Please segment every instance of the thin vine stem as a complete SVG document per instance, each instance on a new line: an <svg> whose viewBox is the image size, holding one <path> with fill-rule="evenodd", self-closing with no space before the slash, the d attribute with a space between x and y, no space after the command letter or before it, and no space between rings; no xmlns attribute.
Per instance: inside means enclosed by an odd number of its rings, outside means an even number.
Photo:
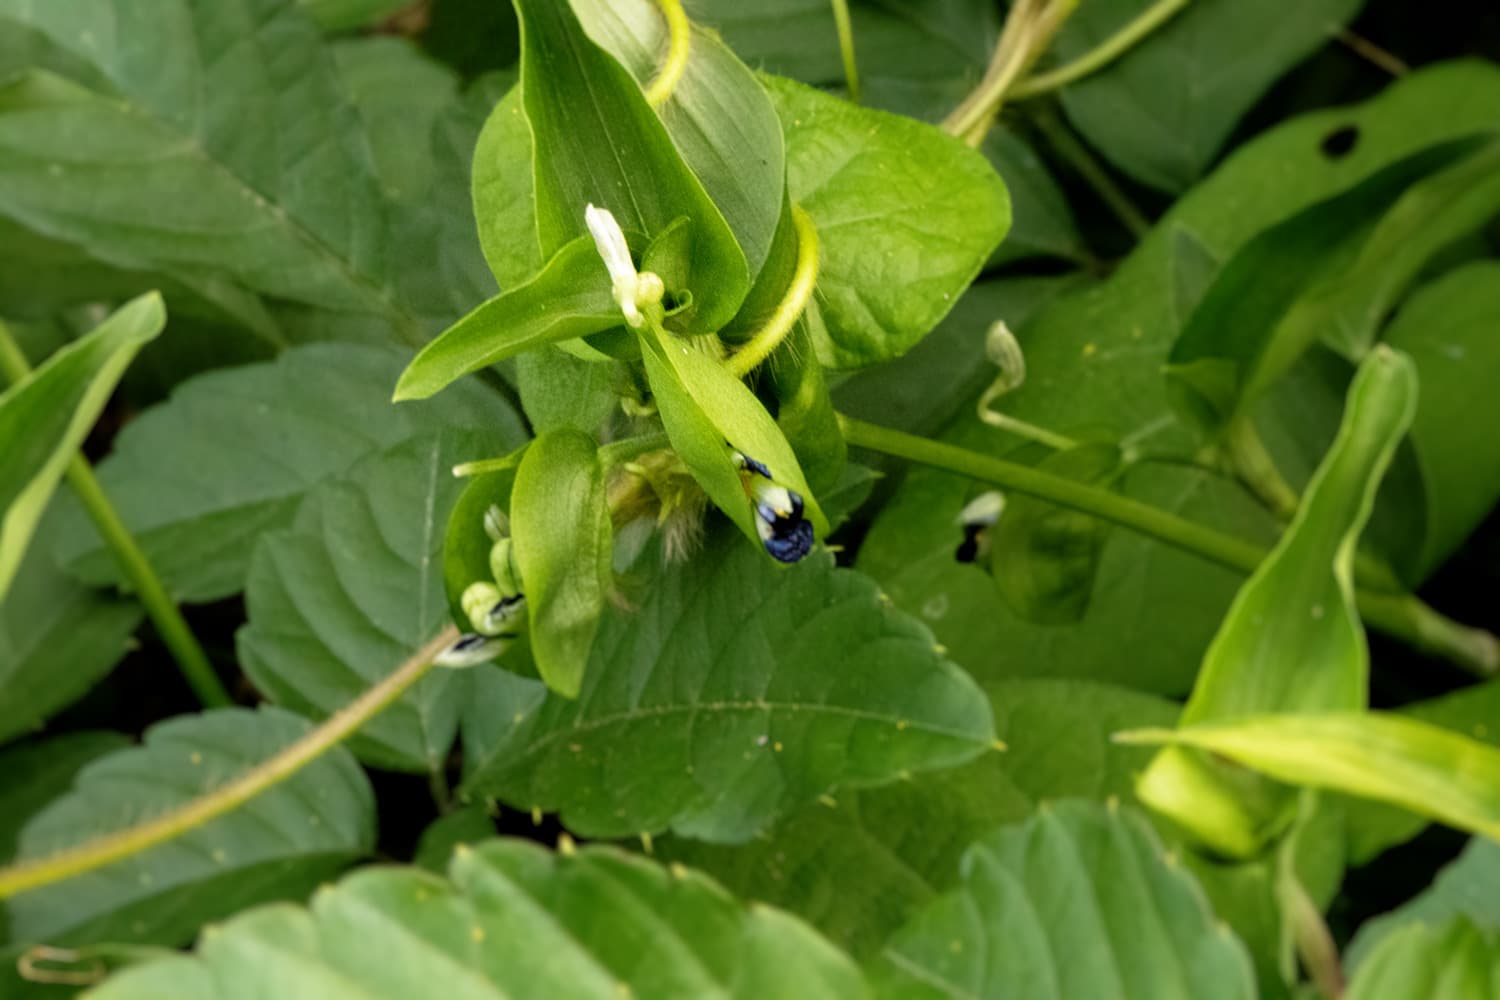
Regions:
<svg viewBox="0 0 1500 1000"><path fill-rule="evenodd" d="M651 108L658 108L669 99L680 82L686 68L690 49L691 35L691 25L680 0L658 0L668 28L668 51L657 74L645 90L645 96Z"/></svg>
<svg viewBox="0 0 1500 1000"><path fill-rule="evenodd" d="M1076 136L1052 107L1044 105L1033 117L1033 121L1057 154L1069 163L1129 232L1138 240L1149 233L1152 223L1115 181L1108 171Z"/></svg>
<svg viewBox="0 0 1500 1000"><path fill-rule="evenodd" d="M861 102L861 88L854 43L852 24L847 0L831 0L832 8L838 37L849 99L856 104Z"/></svg>
<svg viewBox="0 0 1500 1000"><path fill-rule="evenodd" d="M1106 40L1077 59L1048 72L1029 76L1019 81L1008 90L1007 99L1022 100L1041 96L1099 71L1123 55L1188 6L1193 0L1159 0Z"/></svg>
<svg viewBox="0 0 1500 1000"><path fill-rule="evenodd" d="M162 641L187 683L203 706L211 708L233 705L233 701L216 674L206 654L143 551L107 497L88 463L81 454L73 454L66 470L66 478L144 607ZM12 383L18 383L31 374L31 366L6 325L0 322L0 368Z"/></svg>
<svg viewBox="0 0 1500 1000"><path fill-rule="evenodd" d="M396 700L433 668L435 658L458 638L457 629L450 625L390 674L297 741L226 785L157 817L125 829L106 834L51 855L0 869L0 900L92 871L170 840L222 816L292 776L343 741Z"/></svg>
<svg viewBox="0 0 1500 1000"><path fill-rule="evenodd" d="M768 321L724 364L736 377L744 377L767 358L790 332L812 298L819 271L819 239L816 226L811 218L801 207L793 204L791 212L797 238L797 258L793 275L785 295Z"/></svg>
<svg viewBox="0 0 1500 1000"><path fill-rule="evenodd" d="M1020 464L992 458L957 447L874 425L839 414L840 425L848 444L937 468L1031 496L1108 521L1246 575L1253 573L1270 550L1262 546L1224 533L1123 495ZM1376 592L1360 588L1356 593L1360 614L1366 623L1419 649L1447 659L1477 676L1488 678L1500 671L1500 641L1491 633L1454 622L1410 594Z"/></svg>

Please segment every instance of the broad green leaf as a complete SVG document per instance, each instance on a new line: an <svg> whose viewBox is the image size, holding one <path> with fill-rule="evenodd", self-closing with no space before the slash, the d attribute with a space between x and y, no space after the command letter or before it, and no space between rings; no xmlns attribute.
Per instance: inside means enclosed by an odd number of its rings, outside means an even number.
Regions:
<svg viewBox="0 0 1500 1000"><path fill-rule="evenodd" d="M612 528L605 490L605 477L593 439L578 431L560 430L540 435L527 450L517 470L511 494L510 514L514 536L514 559L525 591L532 653L538 671L550 689L570 698L578 695L613 579Z"/></svg>
<svg viewBox="0 0 1500 1000"><path fill-rule="evenodd" d="M682 76L657 112L674 144L730 227L745 256L752 281L769 256L780 213L786 181L784 142L780 122L767 94L755 76L713 32L693 26ZM616 57L644 86L655 76L668 45L667 28L659 6L650 0L573 0L572 4L588 34Z"/></svg>
<svg viewBox="0 0 1500 1000"><path fill-rule="evenodd" d="M1458 548L1500 498L1500 449L1489 429L1500 424L1500 395L1492 391L1491 375L1500 368L1500 263L1482 262L1466 266L1420 289L1405 304L1385 332L1384 341L1411 356L1421 377L1422 395L1411 432L1418 459L1426 502L1424 533L1416 579L1424 579Z"/></svg>
<svg viewBox="0 0 1500 1000"><path fill-rule="evenodd" d="M1172 744L1204 750L1227 758L1284 783L1324 789L1387 802L1461 829L1495 838L1500 835L1500 749L1432 725L1388 713L1326 713L1247 716L1234 721L1201 724L1174 730L1144 730L1120 736L1133 742Z"/></svg>
<svg viewBox="0 0 1500 1000"><path fill-rule="evenodd" d="M30 731L83 694L126 654L129 642L144 616L138 604L94 590L69 578L55 563L52 552L61 511L53 508L40 523L35 543L24 559L12 588L0 606L0 743ZM64 490L58 506L71 496Z"/></svg>
<svg viewBox="0 0 1500 1000"><path fill-rule="evenodd" d="M398 214L382 194L358 115L349 103L317 24L292 0L171 0L148 11L128 0L51 4L3 0L0 23L37 33L64 56L21 75L0 91L0 148L8 151L0 176L0 214L117 267L170 276L220 304L273 343L285 340L288 332L254 298L257 294L358 317L335 331L318 322L313 334L423 342L429 324L451 321L470 293L433 276L431 247L401 239ZM423 291L420 300L395 294L396 286ZM275 136L278 141L245 141L248 135ZM79 205L80 184L90 196Z"/></svg>
<svg viewBox="0 0 1500 1000"><path fill-rule="evenodd" d="M1416 369L1404 355L1382 347L1371 353L1355 378L1339 435L1311 483L1287 531L1238 594L1208 651L1180 724L1190 726L1261 714L1360 710L1368 703L1368 649L1354 600L1353 561L1359 535L1369 516L1379 482L1416 409ZM1140 798L1215 849L1232 857L1248 857L1259 849L1281 820L1284 805L1209 759L1173 747L1163 751L1140 778ZM1224 813L1205 808L1204 797L1217 788Z"/></svg>
<svg viewBox="0 0 1500 1000"><path fill-rule="evenodd" d="M751 281L744 254L721 213L683 159L629 72L587 37L569 5L547 0L516 0L522 23L522 97L534 141L533 162L538 237L543 255L551 256L576 237L587 235L583 212L589 202L611 211L624 229L653 238L679 217L691 220L695 252L690 290L693 298L690 321L695 332L715 331L734 317Z"/></svg>
<svg viewBox="0 0 1500 1000"><path fill-rule="evenodd" d="M1383 943L1414 926L1438 927L1456 918L1471 920L1478 926L1500 929L1500 845L1490 839L1475 836L1457 859L1439 871L1431 886L1393 911L1364 922L1345 953L1345 965L1358 973L1367 960L1377 953Z"/></svg>
<svg viewBox="0 0 1500 1000"><path fill-rule="evenodd" d="M1376 223L1348 266L1317 281L1286 321L1319 332L1323 340L1347 356L1359 358L1370 348L1380 326L1414 279L1441 250L1485 227L1500 211L1500 140L1492 142L1410 187Z"/></svg>
<svg viewBox="0 0 1500 1000"><path fill-rule="evenodd" d="M1304 319L1317 313L1305 304L1316 301L1320 273L1331 270L1337 279L1346 260L1355 254L1374 217L1385 211L1414 183L1453 160L1467 144L1457 143L1409 156L1353 188L1259 234L1227 263L1188 320L1171 350L1167 367L1168 391L1182 414L1212 434L1221 433L1237 419L1243 419L1254 403L1320 338L1334 333L1332 316L1311 325Z"/></svg>
<svg viewBox="0 0 1500 1000"><path fill-rule="evenodd" d="M927 906L885 945L875 975L879 995L902 998L1000 996L1059 998L1110 996L1156 1000L1163 998L1253 998L1256 994L1253 973L1242 944L1214 917L1193 877L1167 856L1147 824L1134 811L1066 801L1044 809L1026 823L1002 828L976 842L962 859L962 885Z"/></svg>
<svg viewBox="0 0 1500 1000"><path fill-rule="evenodd" d="M640 592L624 592L634 609L606 614L578 700L537 696L540 685L493 671L482 673L465 729L466 789L526 809L559 810L567 827L585 837L630 836L667 830L718 842L743 842L781 815L832 790L883 784L902 774L960 763L988 750L993 737L990 709L978 687L936 651L926 628L882 603L874 586L856 573L834 569L831 557L817 552L787 570L775 566L722 530L685 566L643 576Z"/></svg>
<svg viewBox="0 0 1500 1000"><path fill-rule="evenodd" d="M93 759L128 747L130 740L121 734L102 731L82 731L49 737L41 741L22 743L0 752L0 810L0 864L12 861L20 833L26 824L50 802L67 793L77 772Z"/></svg>
<svg viewBox="0 0 1500 1000"><path fill-rule="evenodd" d="M495 834L495 821L486 805L472 804L457 808L434 821L423 831L412 861L415 866L440 875L445 872L454 854L461 850L464 845L471 845L493 838Z"/></svg>
<svg viewBox="0 0 1500 1000"><path fill-rule="evenodd" d="M1500 934L1492 927L1482 929L1467 920L1460 919L1438 926L1419 924L1397 931L1382 943L1356 971L1344 996L1349 1000L1423 1000L1439 997L1455 1000L1493 1000L1500 992Z"/></svg>
<svg viewBox="0 0 1500 1000"><path fill-rule="evenodd" d="M167 319L160 296L148 295L129 303L85 337L55 354L28 376L0 393L0 450L7 458L0 470L0 584L0 600L5 599L48 502L77 450L103 409L120 378L140 347L160 333Z"/></svg>
<svg viewBox="0 0 1500 1000"><path fill-rule="evenodd" d="M609 279L591 237L583 236L565 245L533 280L486 301L422 349L402 375L395 392L396 401L428 398L464 375L547 344L593 334L621 325L622 314L611 293Z"/></svg>
<svg viewBox="0 0 1500 1000"><path fill-rule="evenodd" d="M1109 527L1105 522L1028 497L1018 495L1009 497L999 521L990 531L989 571L1007 604L1023 619L1051 626L1079 621L1087 611ZM1106 486L1120 473L1123 459L1115 445L1084 444L1046 456L1036 467L1075 480Z"/></svg>
<svg viewBox="0 0 1500 1000"><path fill-rule="evenodd" d="M1062 432L1105 432L1149 455L1191 457L1198 443L1173 417L1160 373L1174 339L1216 270L1260 231L1359 183L1414 152L1500 124L1500 70L1481 62L1457 62L1417 70L1365 104L1304 115L1255 138L1176 205L1137 250L1105 282L1053 300L1032 318L1012 324L1027 354L1028 382L1005 397L1002 408L1011 416ZM1240 580L1222 569L1123 533L1106 547L1091 612L1080 626L1063 630L1031 627L998 608L990 582L970 568L952 566L953 519L967 498L968 484L940 473L915 470L876 523L860 551L860 566L880 580L900 605L923 616L959 661L982 678L1040 670L1040 664L1170 694L1184 694ZM1127 471L1121 489L1128 494L1247 538L1269 540L1273 523L1234 483L1158 463ZM995 456L1009 456L1022 442L972 418L960 417L941 437ZM1325 139L1353 130L1359 139L1346 155L1331 158L1321 150ZM1256 416L1279 423L1289 417L1270 411ZM971 350L978 352L984 325L979 324ZM1170 617L1142 609L1172 607ZM885 420L872 403L869 419ZM1326 407L1337 410L1337 389Z"/></svg>
<svg viewBox="0 0 1500 1000"><path fill-rule="evenodd" d="M795 811L750 843L730 847L670 838L655 843L655 854L703 869L740 896L785 908L811 922L859 961L870 959L893 932L952 883L965 848L996 826L1025 819L1040 803L1061 797L1132 798L1133 775L1150 757L1143 749L1113 745L1109 736L1118 729L1150 719L1166 722L1176 717L1176 706L1163 700L1107 685L1069 681L1030 680L1002 682L988 688L998 735L1008 744L1006 753L983 755L967 764L878 788L837 792L835 801L816 803Z"/></svg>
<svg viewBox="0 0 1500 1000"><path fill-rule="evenodd" d="M473 207L484 255L503 292L533 279L546 261L538 241L532 161L534 154L531 133L519 86L513 86L496 105L483 126L474 151L472 193Z"/></svg>
<svg viewBox="0 0 1500 1000"><path fill-rule="evenodd" d="M289 526L263 535L250 569L246 595L249 623L237 634L237 651L249 680L270 699L316 719L331 715L388 674L430 640L449 620L441 563L448 514L464 485L450 473L455 462L486 453L494 439L474 432L449 431L419 437L364 459L344 476L316 486ZM436 670L370 722L349 745L363 758L384 767L419 772L440 769L451 747L468 687L465 676Z"/></svg>
<svg viewBox="0 0 1500 1000"><path fill-rule="evenodd" d="M1283 73L1329 41L1331 33L1358 13L1363 0L1306 0L1292 5L1248 4L1233 0L1197 0L1110 65L1062 89L1062 104L1071 122L1116 165L1142 183L1172 193L1189 188L1213 162L1240 118ZM1091 0L1074 11L1052 47L1059 62L1071 61L1104 42L1150 6L1150 0Z"/></svg>
<svg viewBox="0 0 1500 1000"><path fill-rule="evenodd" d="M826 538L829 526L810 490L791 445L759 400L741 381L689 339L647 332L641 336L642 354L652 393L674 448L716 506L733 521L757 549L763 549L750 500L730 450L736 450L768 467L776 481L802 495L818 539Z"/></svg>
<svg viewBox="0 0 1500 1000"><path fill-rule="evenodd" d="M537 996L618 1000L621 996L730 998L797 997L857 1000L869 994L859 969L803 923L771 909L743 907L707 878L682 868L670 871L604 846L552 854L539 846L518 840L495 840L457 853L446 880L415 868L366 869L316 894L309 907L268 907L246 914L204 936L192 957L173 957L128 971L88 994L91 1000L141 1000L171 996L192 1000L269 995L345 1000L402 1000L419 995L470 999Z"/></svg>
<svg viewBox="0 0 1500 1000"><path fill-rule="evenodd" d="M585 361L561 349L544 349L519 355L516 362L516 383L527 418L536 433L563 428L570 428L597 436L619 410L621 392L631 385L631 374L622 364Z"/></svg>
<svg viewBox="0 0 1500 1000"><path fill-rule="evenodd" d="M927 334L948 312L1010 228L1010 201L1003 182L981 155L932 126L855 105L788 80L764 77L786 132L789 193L815 221L822 251L816 296L829 338L817 344L819 359L830 366L852 368L901 355Z"/></svg>
<svg viewBox="0 0 1500 1000"><path fill-rule="evenodd" d="M1067 198L1039 155L1021 135L1001 124L991 130L980 148L1003 180L1009 193L1013 215L1010 231L989 262L991 266L1037 257L1050 257L1080 263L1089 260L1090 251L1080 232Z"/></svg>
<svg viewBox="0 0 1500 1000"><path fill-rule="evenodd" d="M165 583L179 599L208 602L243 589L253 548L259 535L289 525L308 490L347 471L364 457L445 427L484 429L497 437L496 454L522 440L520 421L499 395L476 383L457 386L433 403L390 405L389 396L404 361L400 351L345 345L315 345L290 350L274 361L196 377L179 387L170 400L133 419L116 439L111 456L99 465L100 482ZM66 534L60 552L69 570L93 583L119 583L119 573L100 541L75 526Z"/></svg>
<svg viewBox="0 0 1500 1000"><path fill-rule="evenodd" d="M14 941L64 946L104 942L171 945L184 944L202 925L262 901L299 897L352 861L374 849L375 803L368 781L348 752L336 747L304 769L222 817L191 829L174 839L96 870L17 895L5 901ZM107 754L82 769L69 792L54 801L21 829L17 858L37 858L82 841L118 830L180 805L241 775L308 731L308 723L278 709L230 709L171 719L147 730L144 745Z"/></svg>

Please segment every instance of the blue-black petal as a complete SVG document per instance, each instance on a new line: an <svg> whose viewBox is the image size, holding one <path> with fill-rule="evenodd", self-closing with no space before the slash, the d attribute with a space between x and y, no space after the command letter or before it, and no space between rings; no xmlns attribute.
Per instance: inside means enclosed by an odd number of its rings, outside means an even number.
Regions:
<svg viewBox="0 0 1500 1000"><path fill-rule="evenodd" d="M765 549L773 558L785 563L794 563L799 561L810 552L814 541L814 528L810 521L801 518L794 520L782 519L772 523L772 535L764 540Z"/></svg>

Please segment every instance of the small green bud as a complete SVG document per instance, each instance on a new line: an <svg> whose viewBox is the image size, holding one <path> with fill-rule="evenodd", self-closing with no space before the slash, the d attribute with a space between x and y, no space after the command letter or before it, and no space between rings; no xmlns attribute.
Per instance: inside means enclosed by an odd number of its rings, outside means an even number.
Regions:
<svg viewBox="0 0 1500 1000"><path fill-rule="evenodd" d="M476 632L486 635L493 634L488 627L489 614L505 597L496 585L488 582L480 581L471 584L465 589L460 599L460 604L471 626Z"/></svg>
<svg viewBox="0 0 1500 1000"><path fill-rule="evenodd" d="M502 597L512 597L522 592L521 580L514 564L512 540L508 538L502 538L493 545L490 552L490 566L491 574Z"/></svg>

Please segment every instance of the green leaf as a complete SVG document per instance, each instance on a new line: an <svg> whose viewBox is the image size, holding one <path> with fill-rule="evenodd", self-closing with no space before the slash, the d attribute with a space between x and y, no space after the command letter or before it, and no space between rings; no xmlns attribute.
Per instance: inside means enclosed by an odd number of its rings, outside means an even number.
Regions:
<svg viewBox="0 0 1500 1000"><path fill-rule="evenodd" d="M1331 790L1394 804L1457 828L1493 837L1500 836L1500 749L1429 724L1386 713L1332 713L1247 716L1232 722L1199 724L1175 730L1144 730L1120 736L1140 743L1162 743L1192 747L1226 757L1284 783Z"/></svg>
<svg viewBox="0 0 1500 1000"><path fill-rule="evenodd" d="M1355 378L1339 434L1311 483L1286 533L1237 595L1207 654L1180 723L1186 727L1256 714L1360 710L1367 704L1369 659L1366 641L1354 600L1353 561L1359 535L1369 517L1377 487L1416 410L1416 369L1404 355L1383 347L1371 353ZM1212 761L1171 747L1158 756L1140 779L1140 797L1216 850L1234 857L1248 857L1259 849L1284 816L1284 805ZM1206 809L1202 798L1215 787L1226 813Z"/></svg>
<svg viewBox="0 0 1500 1000"><path fill-rule="evenodd" d="M83 731L53 736L41 741L20 744L0 752L0 774L5 776L0 783L0 864L13 860L18 839L25 825L49 803L66 793L78 771L92 760L127 747L130 741L122 734L100 731Z"/></svg>
<svg viewBox="0 0 1500 1000"><path fill-rule="evenodd" d="M485 259L503 291L526 283L540 271L546 261L538 242L532 161L534 154L531 132L519 86L513 86L487 117L474 151L472 194L474 214Z"/></svg>
<svg viewBox="0 0 1500 1000"><path fill-rule="evenodd" d="M621 364L583 360L561 349L543 349L518 356L516 364L517 386L527 418L536 433L570 427L596 437L619 410L621 390L631 385L632 373Z"/></svg>
<svg viewBox="0 0 1500 1000"><path fill-rule="evenodd" d="M1500 395L1492 391L1490 377L1500 366L1500 263L1479 262L1450 273L1414 293L1384 333L1384 342L1408 354L1417 366L1423 391L1410 435L1419 461L1425 501L1423 540L1416 579L1425 579L1455 551L1500 498L1500 450L1490 429L1500 424Z"/></svg>
<svg viewBox="0 0 1500 1000"><path fill-rule="evenodd" d="M69 463L103 409L119 379L142 345L159 335L167 320L160 296L148 295L127 304L84 338L54 354L36 370L0 395L0 450L7 456L0 472L0 601L14 580L41 516Z"/></svg>
<svg viewBox="0 0 1500 1000"><path fill-rule="evenodd" d="M816 345L820 360L833 367L858 367L903 354L937 325L977 274L1010 227L1010 201L1003 182L981 155L931 125L857 106L787 80L764 77L787 135L788 192L810 215L818 228L822 261L816 294L829 339Z"/></svg>
<svg viewBox="0 0 1500 1000"><path fill-rule="evenodd" d="M510 508L514 538L514 558L525 591L533 659L543 680L553 691L570 698L578 695L613 579L612 531L604 477L593 439L578 431L560 430L542 434L530 445L516 472Z"/></svg>
<svg viewBox="0 0 1500 1000"><path fill-rule="evenodd" d="M785 151L780 122L767 94L755 76L712 31L693 24L683 74L657 113L676 147L726 221L745 256L750 276L758 275L772 251L786 184ZM658 5L648 0L573 0L573 6L589 36L610 52L645 86L656 74L668 45L666 22Z"/></svg>
<svg viewBox="0 0 1500 1000"><path fill-rule="evenodd" d="M495 821L486 805L478 804L457 808L434 821L423 831L413 858L414 865L440 875L446 870L453 856L466 845L472 845L492 838L495 834Z"/></svg>
<svg viewBox="0 0 1500 1000"><path fill-rule="evenodd" d="M533 280L492 298L468 314L425 347L402 374L395 391L395 401L428 398L465 375L521 353L552 343L596 333L622 325L622 314L611 293L609 280L592 239L586 236L575 239L562 248Z"/></svg>
<svg viewBox="0 0 1500 1000"><path fill-rule="evenodd" d="M1003 180L1009 193L1013 215L1010 231L989 262L992 266L1038 257L1049 257L1080 263L1090 260L1090 251L1081 234L1066 196L1030 143L1015 131L1002 125L992 128L980 148Z"/></svg>
<svg viewBox="0 0 1500 1000"><path fill-rule="evenodd" d="M1006 602L1022 619L1052 626L1079 621L1087 611L1109 526L1099 520L1025 496L1010 496L998 523L991 529L989 571ZM1121 473L1122 457L1117 446L1107 444L1085 444L1048 455L1036 467L1078 481L1106 485Z"/></svg>
<svg viewBox="0 0 1500 1000"><path fill-rule="evenodd" d="M1349 1000L1425 1000L1434 996L1458 1000L1493 1000L1500 988L1500 934L1493 928L1480 929L1465 919L1458 919L1439 926L1415 925L1394 933L1361 964L1344 995Z"/></svg>
<svg viewBox="0 0 1500 1000"><path fill-rule="evenodd" d="M1438 927L1457 918L1469 920L1482 927L1500 928L1500 844L1483 837L1473 837L1458 859L1439 871L1431 886L1396 909L1362 924L1345 953L1345 966L1359 973L1362 967L1389 939L1413 926Z"/></svg>
<svg viewBox="0 0 1500 1000"><path fill-rule="evenodd" d="M0 91L0 148L7 151L0 177L0 213L48 237L65 241L116 267L171 276L221 306L275 344L287 339L281 324L254 297L259 295L358 316L338 334L376 340L395 335L413 344L424 341L429 323L450 321L468 293L429 277L420 302L396 295L395 287L424 288L414 273L432 274L430 247L403 240L391 204L381 193L368 146L316 23L291 0L174 0L147 16L127 0L38 5L25 0L3 0L0 22L44 37L63 57L18 76ZM247 135L277 136L278 141L244 141ZM90 192L85 206L76 197L81 184Z"/></svg>
<svg viewBox="0 0 1500 1000"><path fill-rule="evenodd" d="M735 315L751 284L745 256L719 210L679 154L667 132L630 74L611 56L588 38L568 4L537 0L515 0L522 23L522 96L534 141L533 162L538 236L543 254L550 257L575 238L587 235L583 211L589 202L611 211L624 229L653 238L678 218L686 215L693 227L695 258L690 288L693 300L690 323L697 333L722 328Z"/></svg>
<svg viewBox="0 0 1500 1000"><path fill-rule="evenodd" d="M337 747L296 774L220 818L194 828L169 841L99 869L6 899L14 941L64 946L100 942L177 945L185 942L203 925L261 901L299 897L350 862L373 849L375 836L374 798L367 780L348 752ZM70 792L55 801L22 828L17 858L30 860L131 825L184 803L241 775L305 733L308 723L278 709L228 709L172 719L148 729L144 745L111 753L82 768Z"/></svg>
<svg viewBox="0 0 1500 1000"><path fill-rule="evenodd" d="M1307 0L1287 8L1225 0L1198 0L1108 66L1062 89L1062 104L1070 120L1088 140L1135 180L1171 193L1189 188L1214 160L1242 116L1282 74L1329 41L1331 32L1351 19L1362 6L1362 0ZM1052 48L1059 62L1067 63L1100 44L1149 7L1152 0L1089 0L1069 18Z"/></svg>
<svg viewBox="0 0 1500 1000"><path fill-rule="evenodd" d="M100 482L171 592L181 600L206 601L229 596L243 588L257 537L290 524L305 494L319 483L339 477L364 457L445 427L485 429L496 437L498 454L523 439L520 422L501 397L477 383L458 386L435 402L391 407L388 396L403 363L402 352L349 345L315 345L287 351L275 361L201 375L179 386L170 400L133 419L116 439L112 453L98 468ZM92 583L120 583L119 574L101 541L74 525L59 550L69 570Z"/></svg>
<svg viewBox="0 0 1500 1000"><path fill-rule="evenodd" d="M456 461L487 453L494 439L474 432L447 431L416 438L366 458L343 476L315 487L290 526L263 535L250 569L246 596L249 622L238 634L236 648L247 676L259 690L278 703L315 718L326 717L346 705L428 642L449 620L440 568L448 514L464 484L450 474ZM439 769L448 755L468 693L464 675L436 670L364 727L350 745L359 756L385 768L423 772Z"/></svg>
<svg viewBox="0 0 1500 1000"><path fill-rule="evenodd" d="M458 853L445 880L412 868L365 870L319 893L308 908L267 908L241 916L201 940L196 956L171 958L128 971L91 993L92 1000L131 1000L179 995L208 1000L242 992L348 1000L381 1000L433 995L458 997L561 996L615 1000L624 994L647 997L797 997L859 1000L868 993L859 969L803 923L768 908L744 908L708 879L682 868L671 871L604 846L555 855L524 841L498 840Z"/></svg>
<svg viewBox="0 0 1500 1000"><path fill-rule="evenodd" d="M31 730L82 695L126 654L129 641L144 617L138 604L85 587L64 574L55 564L52 552L61 511L55 508L42 518L34 545L23 560L12 589L0 605L0 743ZM58 503L71 498L65 490Z"/></svg>
<svg viewBox="0 0 1500 1000"><path fill-rule="evenodd" d="M733 846L703 844L673 837L655 843L656 855L703 869L740 896L784 908L808 920L859 961L868 960L903 923L952 884L963 852L972 842L1001 824L1023 820L1042 802L1061 797L1132 798L1133 775L1150 757L1142 748L1115 746L1109 736L1121 727L1176 718L1176 706L1163 700L1107 685L1069 681L1031 680L995 683L988 690L998 734L1007 744L1007 753L984 755L962 766L873 789L840 791L835 801L812 804L795 811L750 843Z"/></svg>
<svg viewBox="0 0 1500 1000"><path fill-rule="evenodd" d="M1238 419L1319 339L1333 334L1334 317L1317 313L1319 274L1332 270L1333 279L1327 283L1338 289L1344 262L1355 253L1374 216L1384 212L1413 184L1453 160L1468 143L1454 143L1407 157L1353 188L1257 235L1223 268L1173 345L1167 367L1168 390L1181 413L1211 433L1219 433Z"/></svg>
<svg viewBox="0 0 1500 1000"><path fill-rule="evenodd" d="M831 557L817 552L786 570L773 565L722 531L689 564L648 576L639 593L625 591L635 610L606 614L578 700L539 696L539 684L484 671L465 725L466 789L527 809L560 810L567 828L588 837L627 836L666 830L714 841L744 841L785 812L833 789L881 784L908 772L957 764L989 749L993 735L989 707L973 683L935 650L926 628L882 603L874 586L856 573L834 569Z"/></svg>
<svg viewBox="0 0 1500 1000"><path fill-rule="evenodd" d="M973 844L962 861L962 885L928 906L886 944L877 971L877 993L893 997L962 997L1011 995L1040 998L1111 996L1138 998L1255 997L1254 977L1243 947L1213 915L1191 875L1167 857L1147 824L1133 812L1067 801L1046 809L1024 824L1001 829Z"/></svg>
<svg viewBox="0 0 1500 1000"><path fill-rule="evenodd" d="M803 496L807 517L812 521L818 538L825 538L829 528L787 438L752 392L728 370L687 339L647 331L640 339L647 378L672 445L714 504L732 520L757 549L763 549L751 502L730 451L735 450L769 467L775 480Z"/></svg>

